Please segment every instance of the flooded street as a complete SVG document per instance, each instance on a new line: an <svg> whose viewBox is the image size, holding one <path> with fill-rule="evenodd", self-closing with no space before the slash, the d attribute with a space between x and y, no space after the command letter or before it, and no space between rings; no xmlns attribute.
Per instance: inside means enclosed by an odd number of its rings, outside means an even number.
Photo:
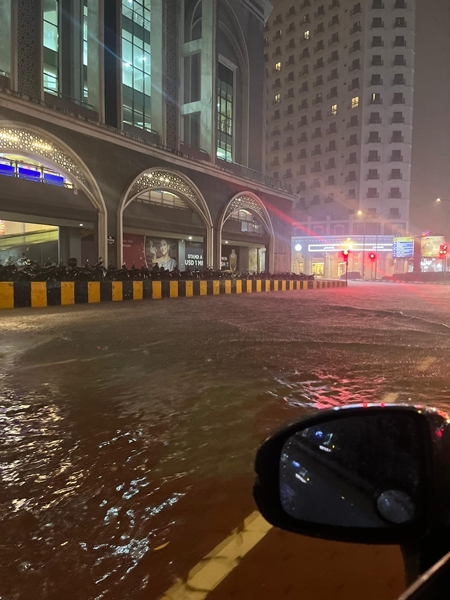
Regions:
<svg viewBox="0 0 450 600"><path fill-rule="evenodd" d="M0 496L0 600L44 599L87 600L123 598L157 600L256 509L251 494L254 455L259 442L280 423L311 411L356 402L377 401L423 403L450 411L450 312L447 286L376 284L354 284L347 288L172 300L23 310L1 313L0 380L0 462L2 489ZM325 598L312 583L302 579L302 564L306 578L323 566L320 553L335 557L331 572L340 570L349 580L360 556L368 563L366 573L360 570L332 597L360 597L364 577L378 579L377 557L388 562L383 589L370 579L365 582L379 600L393 598L402 588L401 562L398 549L377 550L320 542L273 531L242 562L232 575L210 595L211 600L266 598ZM261 562L271 551L273 570L261 570Z"/></svg>

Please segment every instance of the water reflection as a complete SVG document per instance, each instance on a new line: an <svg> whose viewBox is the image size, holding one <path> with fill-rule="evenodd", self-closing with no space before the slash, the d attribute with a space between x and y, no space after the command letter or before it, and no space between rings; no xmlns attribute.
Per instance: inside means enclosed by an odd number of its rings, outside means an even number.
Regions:
<svg viewBox="0 0 450 600"><path fill-rule="evenodd" d="M127 365L126 376L113 365L105 372L90 363L49 374L45 387L38 371L25 389L18 379L6 382L10 389L22 390L13 394L4 386L0 415L0 465L3 484L0 529L2 561L8 575L0 579L0 596L7 598L40 598L60 600L62 589L67 600L121 597L144 598L157 593L152 576L157 571L163 591L180 572L171 562L182 563L182 573L192 565L182 561L192 552L195 537L184 534L204 532L204 524L228 518L217 540L201 550L200 558L253 510L250 489L254 451L260 440L279 423L307 411L350 403L386 399L385 395L444 406L446 399L442 381L435 384L414 366L416 376L405 382L398 366L352 365L346 368L326 355L322 358L328 369L316 370L317 356L294 356L291 363L278 359L284 370L261 369L259 349L246 358L250 366L238 377L225 362L222 378L207 365L196 370L190 366L180 377L167 381L167 368L150 371L135 359ZM212 506L226 507L227 515L213 511ZM170 541L164 555L156 550ZM299 470L299 477L307 478L307 473Z"/></svg>

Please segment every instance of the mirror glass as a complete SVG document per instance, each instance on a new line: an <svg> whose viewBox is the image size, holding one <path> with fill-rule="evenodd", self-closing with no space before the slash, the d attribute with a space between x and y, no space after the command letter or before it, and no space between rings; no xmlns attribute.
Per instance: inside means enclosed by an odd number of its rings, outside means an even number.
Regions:
<svg viewBox="0 0 450 600"><path fill-rule="evenodd" d="M333 420L297 431L283 445L280 462L280 497L283 510L292 517L318 524L348 527L371 528L383 528L410 523L418 517L424 483L423 478L424 445L418 415L411 413L386 410L385 414L365 412L359 415L342 416Z"/></svg>

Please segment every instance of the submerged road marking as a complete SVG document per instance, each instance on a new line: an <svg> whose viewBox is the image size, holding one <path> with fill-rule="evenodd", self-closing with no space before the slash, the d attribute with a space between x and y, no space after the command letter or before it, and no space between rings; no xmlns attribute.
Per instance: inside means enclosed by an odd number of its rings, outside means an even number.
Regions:
<svg viewBox="0 0 450 600"><path fill-rule="evenodd" d="M109 358L121 355L120 353L110 353L108 354L100 354L92 357L82 358L76 358L46 363L42 363L31 365L21 367L21 370L27 370L41 368L50 367L78 362L89 362L101 359ZM145 348L158 345L165 343L163 340L161 341L154 342L140 346L137 348L133 348L128 351L133 352L145 351Z"/></svg>
<svg viewBox="0 0 450 600"><path fill-rule="evenodd" d="M24 366L19 369L22 370L27 370L48 367L78 362L88 362L96 360L101 359L109 358L118 355L115 353L109 354L100 355L93 357L78 359L78 358L52 362L48 363L41 363L33 365Z"/></svg>
<svg viewBox="0 0 450 600"><path fill-rule="evenodd" d="M216 588L239 564L240 560L265 537L272 527L262 516L259 512L255 511L247 517L241 527L234 530L232 534L217 546L198 563L189 573L186 582L180 581L174 584L159 600L204 600L212 590Z"/></svg>

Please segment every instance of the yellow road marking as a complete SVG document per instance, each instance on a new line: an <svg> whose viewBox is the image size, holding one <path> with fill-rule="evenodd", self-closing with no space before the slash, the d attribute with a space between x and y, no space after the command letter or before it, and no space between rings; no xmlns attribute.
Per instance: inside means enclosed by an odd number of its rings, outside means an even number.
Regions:
<svg viewBox="0 0 450 600"><path fill-rule="evenodd" d="M189 573L186 582L180 581L175 583L159 600L204 600L212 590L216 588L238 565L242 558L265 537L272 527L262 516L260 512L256 511L246 518L242 526L234 530L232 534L217 546L198 563Z"/></svg>

